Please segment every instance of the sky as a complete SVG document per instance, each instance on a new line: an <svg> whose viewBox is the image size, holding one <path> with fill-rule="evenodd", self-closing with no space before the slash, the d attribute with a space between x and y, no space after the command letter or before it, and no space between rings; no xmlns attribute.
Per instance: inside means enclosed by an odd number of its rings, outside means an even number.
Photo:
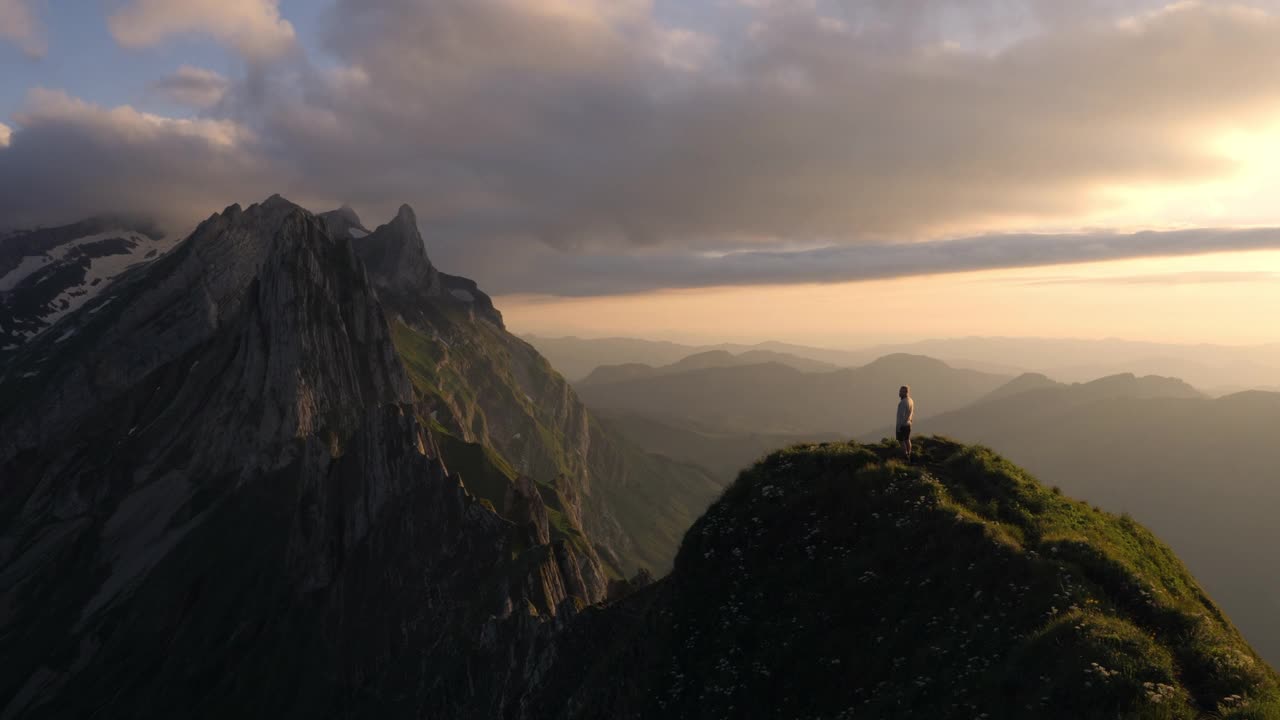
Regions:
<svg viewBox="0 0 1280 720"><path fill-rule="evenodd" d="M433 260L446 271L470 276L496 297L513 330L542 334L626 335L695 341L781 340L843 346L929 337L983 334L1094 337L1244 344L1280 341L1280 229L1280 4L1272 0L444 0L0 0L0 228L60 223L106 212L150 214L178 234L235 201L245 206L277 192L316 211L350 203L371 227L391 218L402 202L414 206Z"/></svg>

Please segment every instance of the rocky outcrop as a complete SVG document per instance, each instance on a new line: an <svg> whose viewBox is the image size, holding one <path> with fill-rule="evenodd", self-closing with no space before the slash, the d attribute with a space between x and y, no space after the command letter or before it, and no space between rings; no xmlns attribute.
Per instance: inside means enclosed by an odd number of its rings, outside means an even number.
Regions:
<svg viewBox="0 0 1280 720"><path fill-rule="evenodd" d="M528 528L535 544L546 544L550 542L550 527L546 504L538 490L535 482L526 476L520 476L508 487L504 500L502 514L513 522Z"/></svg>

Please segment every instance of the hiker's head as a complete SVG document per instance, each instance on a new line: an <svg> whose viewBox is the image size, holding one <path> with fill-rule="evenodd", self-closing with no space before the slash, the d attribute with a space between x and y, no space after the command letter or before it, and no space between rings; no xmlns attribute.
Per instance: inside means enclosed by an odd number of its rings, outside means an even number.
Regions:
<svg viewBox="0 0 1280 720"><path fill-rule="evenodd" d="M905 398L909 396L910 390L908 385L904 385L900 387L899 394L900 398Z"/></svg>

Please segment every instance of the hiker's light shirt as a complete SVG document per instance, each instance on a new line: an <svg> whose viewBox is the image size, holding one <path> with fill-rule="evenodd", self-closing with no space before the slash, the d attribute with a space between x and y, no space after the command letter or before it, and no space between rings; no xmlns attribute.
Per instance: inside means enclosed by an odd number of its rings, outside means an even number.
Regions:
<svg viewBox="0 0 1280 720"><path fill-rule="evenodd" d="M909 396L901 399L897 409L897 418L896 427L902 427L912 423L914 415L914 403L912 398Z"/></svg>

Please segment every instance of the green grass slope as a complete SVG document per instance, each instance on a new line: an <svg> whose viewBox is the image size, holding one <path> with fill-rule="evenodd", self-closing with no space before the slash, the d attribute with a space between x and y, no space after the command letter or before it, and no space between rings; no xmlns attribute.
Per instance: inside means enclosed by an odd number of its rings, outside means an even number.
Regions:
<svg viewBox="0 0 1280 720"><path fill-rule="evenodd" d="M751 465L777 448L804 442L840 441L846 438L834 433L813 433L805 435L792 435L763 433L729 432L707 427L676 417L650 415L622 410L597 409L592 412L595 417L622 436L649 452L704 467L727 484L735 478L742 468Z"/></svg>
<svg viewBox="0 0 1280 720"><path fill-rule="evenodd" d="M569 716L875 718L1280 718L1276 674L1254 652L1170 550L1142 526L1055 493L987 449L935 438L919 440L923 463L904 467L894 445L810 444L775 453L743 474L688 532L670 576L630 599L599 612L594 621L618 633L574 690L556 686L556 695L570 694Z"/></svg>
<svg viewBox="0 0 1280 720"><path fill-rule="evenodd" d="M644 567L660 573L668 571L684 533L725 485L702 468L645 451L592 416L564 380L534 348L492 323L478 321L456 309L424 303L405 307L402 316L390 318L394 344L416 389L418 413L437 422L448 434L464 442L487 448L489 465L504 466L512 476L517 472L534 479L552 511L552 520L568 527L574 517L610 569L629 577ZM462 473L469 490L499 506L502 500L489 497L504 487L489 471ZM441 448L447 465L456 471L454 456L476 450ZM490 490L473 487L476 483L488 483Z"/></svg>

